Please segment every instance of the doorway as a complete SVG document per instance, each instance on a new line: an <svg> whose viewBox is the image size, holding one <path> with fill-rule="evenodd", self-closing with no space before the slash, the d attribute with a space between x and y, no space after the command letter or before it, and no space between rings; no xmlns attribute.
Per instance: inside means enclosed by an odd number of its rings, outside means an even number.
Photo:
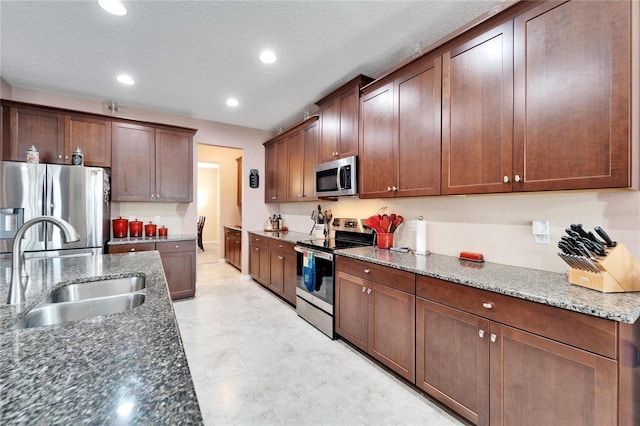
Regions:
<svg viewBox="0 0 640 426"><path fill-rule="evenodd" d="M224 250L224 239L223 226L241 225L241 212L238 203L237 158L243 156L243 150L239 149L203 144L197 144L197 162L198 166L197 179L197 217L205 216L206 220L202 235L204 251L198 249L198 263L218 262L225 257Z"/></svg>

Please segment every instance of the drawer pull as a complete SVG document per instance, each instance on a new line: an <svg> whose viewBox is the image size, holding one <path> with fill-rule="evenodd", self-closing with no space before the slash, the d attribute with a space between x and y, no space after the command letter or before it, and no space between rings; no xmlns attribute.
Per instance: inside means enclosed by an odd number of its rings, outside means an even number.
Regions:
<svg viewBox="0 0 640 426"><path fill-rule="evenodd" d="M370 288L367 289L367 294L371 294L372 289Z"/></svg>
<svg viewBox="0 0 640 426"><path fill-rule="evenodd" d="M497 339L497 335L495 334L491 334L490 337L491 342L494 343L495 343Z"/></svg>
<svg viewBox="0 0 640 426"><path fill-rule="evenodd" d="M137 250L135 248L131 248L130 250L131 252L135 252Z"/></svg>
<svg viewBox="0 0 640 426"><path fill-rule="evenodd" d="M365 287L362 287L362 292L365 293L366 289Z"/></svg>
<svg viewBox="0 0 640 426"><path fill-rule="evenodd" d="M283 257L282 256L278 256L278 260L282 261L283 259Z"/></svg>
<svg viewBox="0 0 640 426"><path fill-rule="evenodd" d="M279 244L278 247L281 248L284 246L281 244Z"/></svg>
<svg viewBox="0 0 640 426"><path fill-rule="evenodd" d="M485 331L480 329L478 333L480 338L484 338Z"/></svg>
<svg viewBox="0 0 640 426"><path fill-rule="evenodd" d="M368 274L370 273L370 269L364 269L364 272Z"/></svg>
<svg viewBox="0 0 640 426"><path fill-rule="evenodd" d="M179 248L181 246L177 245L176 244L175 248Z"/></svg>
<svg viewBox="0 0 640 426"><path fill-rule="evenodd" d="M483 307L487 309L491 309L493 308L493 304L491 303L486 302L482 304Z"/></svg>

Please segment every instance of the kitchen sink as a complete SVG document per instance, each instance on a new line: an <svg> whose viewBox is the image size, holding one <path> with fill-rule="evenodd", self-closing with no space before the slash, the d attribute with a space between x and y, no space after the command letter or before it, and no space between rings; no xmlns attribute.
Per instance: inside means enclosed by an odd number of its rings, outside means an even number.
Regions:
<svg viewBox="0 0 640 426"><path fill-rule="evenodd" d="M145 294L140 292L146 288L144 276L131 276L131 277L108 279L70 284L55 289L41 302L23 316L14 327L18 329L45 326L91 318L103 315L126 312L143 304L145 300Z"/></svg>
<svg viewBox="0 0 640 426"><path fill-rule="evenodd" d="M143 304L145 300L145 294L141 293L131 293L127 294L74 301L54 303L47 303L43 302L30 311L16 324L15 328L28 328L52 325L67 322L80 320L105 315L125 312Z"/></svg>
<svg viewBox="0 0 640 426"><path fill-rule="evenodd" d="M132 277L110 279L72 284L66 285L52 291L42 303L50 303L73 302L83 300L106 297L130 293L141 290L145 288L145 278L142 276L130 276Z"/></svg>

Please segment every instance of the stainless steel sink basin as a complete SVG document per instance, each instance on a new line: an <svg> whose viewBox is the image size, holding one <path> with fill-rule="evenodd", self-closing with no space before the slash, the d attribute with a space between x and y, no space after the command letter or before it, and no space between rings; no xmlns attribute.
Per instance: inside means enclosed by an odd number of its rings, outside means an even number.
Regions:
<svg viewBox="0 0 640 426"><path fill-rule="evenodd" d="M112 296L131 293L145 288L145 278L141 276L133 276L131 277L111 279L80 283L67 285L52 291L43 303L53 303L70 302Z"/></svg>
<svg viewBox="0 0 640 426"><path fill-rule="evenodd" d="M27 328L51 325L65 322L74 321L105 315L125 312L139 306L145 302L145 294L141 293L130 293L106 297L100 297L76 301L72 301L53 303L47 303L43 302L30 311L17 323L15 328Z"/></svg>

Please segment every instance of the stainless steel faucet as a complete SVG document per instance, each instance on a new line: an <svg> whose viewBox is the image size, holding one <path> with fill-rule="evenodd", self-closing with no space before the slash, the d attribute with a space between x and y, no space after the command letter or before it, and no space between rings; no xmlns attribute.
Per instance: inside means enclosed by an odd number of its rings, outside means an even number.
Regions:
<svg viewBox="0 0 640 426"><path fill-rule="evenodd" d="M51 216L39 216L25 222L17 231L12 244L12 274L7 303L12 305L17 304L22 304L25 300L25 293L29 278L24 268L24 254L21 248L21 242L25 234L30 227L36 224L46 222L52 223L61 229L64 243L79 241L79 235L72 225L63 219Z"/></svg>

